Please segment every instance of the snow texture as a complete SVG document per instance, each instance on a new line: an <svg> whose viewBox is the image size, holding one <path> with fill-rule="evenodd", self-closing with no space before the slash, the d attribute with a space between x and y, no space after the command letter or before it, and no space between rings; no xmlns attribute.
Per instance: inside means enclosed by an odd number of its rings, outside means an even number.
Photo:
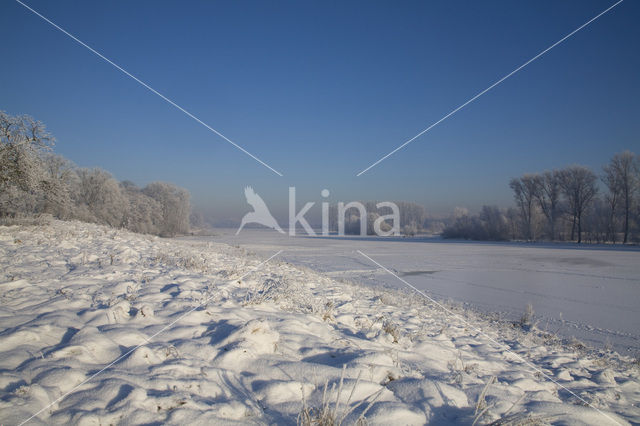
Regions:
<svg viewBox="0 0 640 426"><path fill-rule="evenodd" d="M29 424L219 424L288 424L329 414L349 425L364 417L369 424L483 424L502 419L503 424L531 423L598 424L640 422L640 383L638 366L626 357L564 345L555 337L531 327L520 327L449 304L452 315L414 293L358 285L288 263L277 257L262 265L265 257L223 244L203 241L167 240L84 223L55 221L45 226L0 226L0 423L20 424L38 412ZM468 322L481 329L482 334L470 328ZM522 359L536 366L534 372Z"/></svg>

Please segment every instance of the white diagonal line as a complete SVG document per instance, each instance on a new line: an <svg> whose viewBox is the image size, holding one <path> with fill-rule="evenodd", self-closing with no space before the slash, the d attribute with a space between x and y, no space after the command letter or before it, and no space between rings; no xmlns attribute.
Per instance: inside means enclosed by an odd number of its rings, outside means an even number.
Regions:
<svg viewBox="0 0 640 426"><path fill-rule="evenodd" d="M355 250L361 255L421 295L450 315L454 316L463 322L467 326L493 343L501 347L504 347L506 351L517 358L535 371L541 374L548 380L568 392L573 396L577 398L583 403L592 408L602 415L616 424L622 424L610 416L588 402L583 398L561 384L547 374L535 365L518 354L512 351L510 347L504 343L499 342L488 335L480 329L467 321L465 318L449 309L393 272L364 253L359 250Z"/></svg>
<svg viewBox="0 0 640 426"><path fill-rule="evenodd" d="M620 0L612 5L559 40L536 55L509 73L450 112L413 137L408 140L360 172L355 176L360 176L406 146L445 120L495 87L504 81L566 40L599 18L624 1Z"/></svg>
<svg viewBox="0 0 640 426"><path fill-rule="evenodd" d="M87 383L106 370L136 350L148 343L154 338L197 309L206 304L213 296L213 294L202 302L186 312L178 318L158 331L148 338L146 338L145 342L136 346L119 357L79 384L69 391L65 393L18 425L21 426L28 422L75 391L82 386ZM267 259L263 261L240 277L238 280L241 280L258 269L269 261L283 252L285 250L280 250Z"/></svg>
<svg viewBox="0 0 640 426"><path fill-rule="evenodd" d="M278 175L283 177L283 174L278 171L218 131L170 99L159 92L143 81L138 78L82 41L61 27L26 4L19 0L14 0L18 3L72 39L114 67L126 75L182 112L238 149Z"/></svg>

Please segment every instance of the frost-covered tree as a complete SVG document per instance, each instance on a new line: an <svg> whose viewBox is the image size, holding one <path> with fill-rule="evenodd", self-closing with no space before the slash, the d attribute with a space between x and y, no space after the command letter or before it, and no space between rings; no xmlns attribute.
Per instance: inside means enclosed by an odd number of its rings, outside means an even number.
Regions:
<svg viewBox="0 0 640 426"><path fill-rule="evenodd" d="M467 216L469 216L469 210L465 207L460 207L458 206L454 208L453 213L453 218L455 219Z"/></svg>
<svg viewBox="0 0 640 426"><path fill-rule="evenodd" d="M55 140L46 130L45 126L28 115L12 116L0 110L0 214L4 215L8 214L31 213L36 209L40 186L45 176L40 156L42 152L48 150Z"/></svg>
<svg viewBox="0 0 640 426"><path fill-rule="evenodd" d="M536 188L534 194L538 202L539 206L547 221L547 226L550 240L556 240L556 224L561 213L560 204L561 187L560 186L560 174L558 170L553 171L547 171L540 175L535 175L535 182Z"/></svg>
<svg viewBox="0 0 640 426"><path fill-rule="evenodd" d="M411 224L407 224L402 227L402 235L409 236L413 236L417 234L418 232L418 228L416 224L414 223L409 223Z"/></svg>
<svg viewBox="0 0 640 426"><path fill-rule="evenodd" d="M483 206L479 216L482 227L486 235L486 239L500 241L509 239L509 228L505 216L497 206Z"/></svg>
<svg viewBox="0 0 640 426"><path fill-rule="evenodd" d="M539 176L532 174L526 174L519 178L513 178L510 182L510 186L514 192L514 197L520 212L526 239L531 240L535 239L534 229L535 202L537 198L538 190L538 184Z"/></svg>
<svg viewBox="0 0 640 426"><path fill-rule="evenodd" d="M74 164L62 156L50 152L46 152L41 156L45 175L41 183L42 194L41 195L41 204L38 211L49 214L62 219L66 219L74 216L75 206L71 197L71 188L76 182L77 177Z"/></svg>
<svg viewBox="0 0 640 426"><path fill-rule="evenodd" d="M43 124L26 115L12 116L0 111L0 215L28 215L46 213L62 219L75 219L106 224L117 227L124 227L137 232L170 235L188 232L189 222L189 192L170 184L155 183L142 190L130 182L120 183L107 172L100 169L79 169L68 160L51 152L54 139L46 130Z"/></svg>
<svg viewBox="0 0 640 426"><path fill-rule="evenodd" d="M401 202L388 203L386 202L380 203L375 201L363 202L358 201L344 204L332 205L328 207L329 225L329 231L341 233L340 220L342 220L344 225L344 233L348 235L361 235L361 232L366 232L367 235L381 235L389 232L394 235L399 235L403 218L403 211L405 214L405 220L415 225L415 233L419 228L419 221L424 220L424 208L413 203ZM365 223L361 226L361 214L365 217ZM419 212L422 208L423 215L417 215L411 212ZM389 204L395 204L397 209L391 207ZM397 213L397 220L391 218ZM376 231L376 222L379 226ZM402 210L407 206L407 210Z"/></svg>
<svg viewBox="0 0 640 426"><path fill-rule="evenodd" d="M400 215L400 225L404 235L413 235L423 230L425 222L428 219L424 207L415 203L403 201L396 201L395 203L398 207Z"/></svg>
<svg viewBox="0 0 640 426"><path fill-rule="evenodd" d="M450 224L446 226L442 233L442 237L446 239L472 239L474 232L474 219L467 213L459 211L457 214L454 214L453 220Z"/></svg>
<svg viewBox="0 0 640 426"><path fill-rule="evenodd" d="M172 236L189 233L190 199L189 192L184 189L172 184L163 182L153 182L145 187L141 192L158 202L161 208L162 221L159 228L160 234L166 236Z"/></svg>
<svg viewBox="0 0 640 426"><path fill-rule="evenodd" d="M598 243L604 242L611 239L609 221L611 205L609 204L605 198L604 200L600 197L594 197L590 207L585 213L583 221L583 229L587 241Z"/></svg>
<svg viewBox="0 0 640 426"><path fill-rule="evenodd" d="M638 161L635 155L629 151L625 151L614 156L609 163L603 168L605 173L603 179L609 190L609 201L611 208L612 221L613 220L615 208L618 202L622 208L623 220L623 243L627 243L628 239L629 231L630 214L636 192L638 189L638 178L639 168Z"/></svg>
<svg viewBox="0 0 640 426"><path fill-rule="evenodd" d="M506 211L505 218L509 232L510 238L512 240L517 240L520 236L520 230L519 215L518 210L510 206Z"/></svg>
<svg viewBox="0 0 640 426"><path fill-rule="evenodd" d="M25 191L36 189L43 176L43 172L39 155L44 150L48 150L55 140L46 130L45 126L40 122L27 115L17 116L11 116L0 110L0 187L5 187L9 185L14 185Z"/></svg>
<svg viewBox="0 0 640 426"><path fill-rule="evenodd" d="M77 170L78 182L75 195L78 204L86 206L91 215L97 222L119 227L123 225L123 220L127 204L126 200L121 191L119 183L114 179L110 173L98 168L92 169L81 169Z"/></svg>
<svg viewBox="0 0 640 426"><path fill-rule="evenodd" d="M446 227L442 234L443 238L458 238L476 240L488 240L499 241L509 239L509 228L505 216L497 206L483 206L479 215L471 216L463 214L455 218L454 222L450 225Z"/></svg>
<svg viewBox="0 0 640 426"><path fill-rule="evenodd" d="M153 234L158 234L163 221L162 210L161 204L152 198L146 195L134 183L127 181L121 182L121 190L128 204L123 217L123 226L128 229L135 232Z"/></svg>
<svg viewBox="0 0 640 426"><path fill-rule="evenodd" d="M571 240L575 240L576 231L578 243L582 242L582 219L583 215L592 202L598 190L596 185L597 179L596 175L590 170L583 166L572 166L560 171L560 185L563 193L567 200L572 218L571 235Z"/></svg>
<svg viewBox="0 0 640 426"><path fill-rule="evenodd" d="M640 203L635 203L632 207L630 214L630 240L636 242L640 242Z"/></svg>
<svg viewBox="0 0 640 426"><path fill-rule="evenodd" d="M601 179L609 191L604 197L607 207L606 211L607 227L607 236L614 244L616 241L616 236L618 229L617 222L617 216L620 203L620 187L619 176L614 169L608 166L603 167L604 173Z"/></svg>

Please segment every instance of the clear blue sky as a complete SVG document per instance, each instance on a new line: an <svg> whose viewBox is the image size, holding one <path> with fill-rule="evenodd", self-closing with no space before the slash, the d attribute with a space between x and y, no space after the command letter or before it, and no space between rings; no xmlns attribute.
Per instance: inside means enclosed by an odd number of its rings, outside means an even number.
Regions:
<svg viewBox="0 0 640 426"><path fill-rule="evenodd" d="M252 184L270 205L285 204L289 184L299 187L298 201L321 201L320 189L331 189L331 202L364 199L416 201L435 213L443 213L458 205L474 209L483 204L508 205L512 199L507 180L520 174L578 163L599 169L614 153L627 149L640 152L640 1L628 0L362 177L354 175L383 155L612 4L612 0L575 1L299 2L204 1L188 2L100 2L25 0L28 4L285 174L281 178L240 152L13 1L3 0L0 6L0 108L12 114L28 113L43 121L58 139L56 150L81 166L98 166L141 185L156 180L172 181L191 190L195 205L210 207L218 219L243 216L247 209L241 188Z"/></svg>

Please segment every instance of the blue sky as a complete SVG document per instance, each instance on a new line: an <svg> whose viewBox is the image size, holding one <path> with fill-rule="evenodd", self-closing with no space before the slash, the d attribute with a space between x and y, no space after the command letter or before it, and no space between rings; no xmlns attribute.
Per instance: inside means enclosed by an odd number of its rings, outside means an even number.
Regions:
<svg viewBox="0 0 640 426"><path fill-rule="evenodd" d="M298 186L298 201L321 201L320 190L329 188L332 202L364 199L416 201L437 215L462 205L476 210L481 204L511 204L510 177L576 163L599 169L615 153L627 149L640 153L640 25L640 2L628 0L401 151L360 177L358 172L613 3L609 1L579 1L289 2L211 1L191 2L100 2L27 0L28 4L283 173L284 178L274 174L127 77L13 1L5 0L0 6L0 57L0 108L12 114L28 113L43 121L58 139L56 150L82 167L98 166L141 185L156 180L172 181L191 190L194 205L208 208L220 220L242 216L247 210L241 188L251 184L277 213L285 214L288 185Z"/></svg>

